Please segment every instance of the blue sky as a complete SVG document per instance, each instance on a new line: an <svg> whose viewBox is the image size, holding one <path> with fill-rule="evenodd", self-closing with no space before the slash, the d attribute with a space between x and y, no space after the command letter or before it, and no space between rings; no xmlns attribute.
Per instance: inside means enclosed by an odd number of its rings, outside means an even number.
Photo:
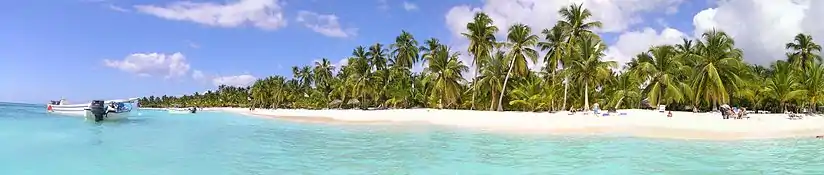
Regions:
<svg viewBox="0 0 824 175"><path fill-rule="evenodd" d="M493 1L459 0L440 1L436 0L288 0L274 1L286 25L266 28L247 21L232 25L206 24L202 21L169 19L140 9L140 5L163 8L177 1L143 0L29 0L29 1L1 1L7 15L0 15L0 55L0 101L40 103L62 97L72 100L105 99L167 94L177 95L215 88L214 78L247 75L260 78L276 74L291 76L290 66L310 64L314 59L329 58L334 64L349 55L354 47L379 42L388 44L403 30L408 30L420 41L432 37L436 37L458 49L464 41L454 36L456 32L449 28L447 13L454 7L463 5L484 10ZM615 45L620 35L642 30L648 27L657 32L668 26L692 36L694 15L708 6L704 0L688 1L675 0L677 12L665 12L656 8L627 12L630 16L640 19L628 27L602 34L609 45ZM107 65L104 60L119 62L134 54L148 54L155 53L170 56L180 52L189 68L170 76L168 66L129 71L117 66ZM329 24L319 16L334 15L345 36L330 36L313 30L306 26ZM235 0L212 1L196 0L192 3L208 3L222 5L240 2ZM203 76L193 77L195 71L202 72ZM553 17L547 17L548 23L555 23ZM530 24L535 19L527 19L524 23ZM304 20L297 20L302 12ZM269 0L244 0L249 1L273 1Z"/></svg>

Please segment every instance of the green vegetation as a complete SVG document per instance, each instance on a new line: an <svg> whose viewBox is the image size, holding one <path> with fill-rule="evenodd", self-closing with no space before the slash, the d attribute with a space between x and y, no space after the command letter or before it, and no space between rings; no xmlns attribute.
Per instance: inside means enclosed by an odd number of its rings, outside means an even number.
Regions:
<svg viewBox="0 0 824 175"><path fill-rule="evenodd" d="M435 108L489 110L552 111L583 107L588 109L592 103L602 104L603 108L642 108L646 106L666 105L672 110L711 110L722 104L747 107L751 110L767 110L776 111L807 109L813 110L824 101L824 68L820 54L821 46L814 43L811 36L799 33L791 43L786 44L787 58L774 62L768 67L744 63L742 50L736 47L733 38L724 32L717 30L709 30L695 40L684 39L681 44L653 46L621 67L614 62L604 60L606 45L594 31L601 27L601 22L590 20L591 12L580 5L571 5L559 11L561 18L554 27L542 30L537 36L528 25L516 24L508 28L505 38L497 38L498 27L493 25L493 19L483 13L477 13L472 21L466 25L467 32L462 34L469 42L469 48L463 48L473 60L469 63L461 61L457 50L444 45L436 38L427 39L420 43L411 33L404 31L388 46L380 43L355 48L347 64L337 69L325 58L312 65L292 68L293 76L289 78L277 75L258 80L249 88L220 86L217 91L180 97L145 97L140 101L145 107L190 106L223 106L234 107L323 109L328 108ZM529 63L538 63L545 67L539 71L533 71L528 68ZM425 68L422 72L413 72L412 67L419 64Z"/></svg>

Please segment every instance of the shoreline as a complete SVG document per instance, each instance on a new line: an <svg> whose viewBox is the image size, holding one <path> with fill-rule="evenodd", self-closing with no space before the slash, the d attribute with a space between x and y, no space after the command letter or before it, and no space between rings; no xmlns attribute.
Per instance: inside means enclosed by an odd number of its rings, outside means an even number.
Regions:
<svg viewBox="0 0 824 175"><path fill-rule="evenodd" d="M788 120L786 114L748 114L749 119L721 119L720 113L697 113L677 111L672 112L674 117L667 119L666 114L651 110L629 109L618 111L628 115L620 115L613 113L609 116L584 115L580 113L570 115L566 112L546 113L506 111L507 112L432 109L408 109L374 110L370 111L354 110L256 109L252 112L247 108L205 108L204 111L219 111L266 118L274 118L297 122L329 124L392 124L405 123L426 124L475 129L497 132L509 132L533 134L560 135L615 135L636 137L690 140L740 140L798 138L815 138L815 136L824 135L824 117L816 116L807 116L799 120Z"/></svg>

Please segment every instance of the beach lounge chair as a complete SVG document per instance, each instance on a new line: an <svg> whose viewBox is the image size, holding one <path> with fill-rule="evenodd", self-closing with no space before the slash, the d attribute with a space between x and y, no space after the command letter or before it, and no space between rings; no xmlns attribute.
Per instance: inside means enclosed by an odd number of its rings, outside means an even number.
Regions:
<svg viewBox="0 0 824 175"><path fill-rule="evenodd" d="M659 105L658 108L658 112L663 113L664 113L666 109L666 105Z"/></svg>

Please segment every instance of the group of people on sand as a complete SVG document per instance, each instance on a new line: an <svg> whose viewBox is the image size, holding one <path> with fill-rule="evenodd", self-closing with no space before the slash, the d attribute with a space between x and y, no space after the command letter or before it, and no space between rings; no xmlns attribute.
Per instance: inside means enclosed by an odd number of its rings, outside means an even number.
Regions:
<svg viewBox="0 0 824 175"><path fill-rule="evenodd" d="M593 104L593 113L597 115L600 114L601 110L600 112L599 104L598 103L594 103L596 104ZM583 109L577 109L573 106L572 105L569 109L569 115L572 115L576 113L577 112L585 110ZM608 111L611 112L616 112L618 111L610 110Z"/></svg>
<svg viewBox="0 0 824 175"><path fill-rule="evenodd" d="M608 108L606 113L603 113L603 112L598 103L594 103L592 107L592 114L597 115L609 116L611 112L612 113L618 113L617 109L613 108ZM589 114L587 109L585 108L576 108L573 106L571 106L568 111L568 115L573 115L577 113L578 112L586 112L584 113L585 115ZM625 115L625 113L621 113L620 115Z"/></svg>
<svg viewBox="0 0 824 175"><path fill-rule="evenodd" d="M746 116L747 112L746 108L732 108L728 105L727 104L723 104L719 109L722 114L722 118L725 119L732 119L730 118L737 119L742 119Z"/></svg>

